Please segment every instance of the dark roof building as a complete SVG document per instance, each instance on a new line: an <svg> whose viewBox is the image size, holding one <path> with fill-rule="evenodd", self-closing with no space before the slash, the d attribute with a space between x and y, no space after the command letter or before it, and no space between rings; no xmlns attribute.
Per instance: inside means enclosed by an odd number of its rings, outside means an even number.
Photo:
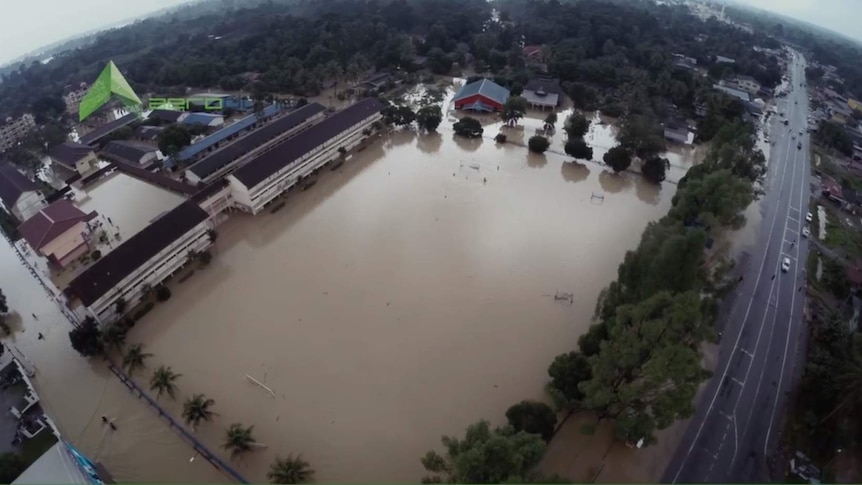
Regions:
<svg viewBox="0 0 862 485"><path fill-rule="evenodd" d="M382 111L384 107L382 103L375 98L366 98L334 114L320 122L306 129L301 136L293 137L240 167L232 175L246 187L251 188L290 165L309 152L316 149L332 138L373 115Z"/></svg>
<svg viewBox="0 0 862 485"><path fill-rule="evenodd" d="M211 148L217 147L220 143L241 132L252 127L258 122L271 118L278 114L282 111L282 107L277 104L273 104L264 108L263 112L259 114L253 114L242 119L211 134L199 141L181 150L176 156L177 160L187 161Z"/></svg>
<svg viewBox="0 0 862 485"><path fill-rule="evenodd" d="M19 199L24 193L41 190L39 186L33 181L29 179L10 164L0 165L0 199L5 207L10 208L15 206Z"/></svg>
<svg viewBox="0 0 862 485"><path fill-rule="evenodd" d="M142 142L115 140L108 143L104 148L102 152L106 157L116 160L122 161L147 168L153 164L158 159L157 152L157 148Z"/></svg>
<svg viewBox="0 0 862 485"><path fill-rule="evenodd" d="M104 296L114 288L124 279L178 239L208 219L208 214L193 201L186 201L175 209L171 210L100 259L72 280L65 291L67 295L78 298L87 308Z"/></svg>
<svg viewBox="0 0 862 485"><path fill-rule="evenodd" d="M487 79L481 79L465 85L458 92L453 99L456 109L463 109L475 111L489 112L500 111L509 97L509 90Z"/></svg>
<svg viewBox="0 0 862 485"><path fill-rule="evenodd" d="M149 114L148 118L153 119L157 119L169 123L176 123L180 121L189 113L183 111L162 109L155 109Z"/></svg>
<svg viewBox="0 0 862 485"><path fill-rule="evenodd" d="M57 163L75 171L79 161L93 155L94 153L93 148L87 145L71 142L66 142L52 148L49 153L50 158Z"/></svg>
<svg viewBox="0 0 862 485"><path fill-rule="evenodd" d="M522 95L532 107L544 108L547 107L554 108L560 105L564 97L564 92L558 80L551 78L540 77L529 81L523 91Z"/></svg>
<svg viewBox="0 0 862 485"><path fill-rule="evenodd" d="M135 131L135 135L138 139L146 141L153 141L157 140L162 131L164 131L164 127L158 126L152 126L142 125Z"/></svg>
<svg viewBox="0 0 862 485"><path fill-rule="evenodd" d="M93 145L97 143L106 136L123 127L130 125L138 119L138 115L135 113L130 113L118 119L101 126L90 132L80 137L80 143L86 145Z"/></svg>
<svg viewBox="0 0 862 485"><path fill-rule="evenodd" d="M231 164L269 142L293 133L310 122L323 116L326 110L324 106L318 103L310 103L291 112L271 122L204 158L190 167L187 172L190 178L196 181L203 181L220 172ZM253 115L248 118L248 123L242 124L247 120L242 120L219 132L225 131L227 135L233 134L233 127L239 125L240 129L250 126L256 121Z"/></svg>

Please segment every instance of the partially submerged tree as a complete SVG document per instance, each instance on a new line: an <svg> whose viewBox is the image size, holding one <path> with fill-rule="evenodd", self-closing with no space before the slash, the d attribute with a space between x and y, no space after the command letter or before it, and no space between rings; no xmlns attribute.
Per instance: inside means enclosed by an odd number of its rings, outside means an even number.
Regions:
<svg viewBox="0 0 862 485"><path fill-rule="evenodd" d="M535 153L542 154L548 149L550 145L550 141L546 138L540 135L535 135L528 140L528 146L529 150Z"/></svg>
<svg viewBox="0 0 862 485"><path fill-rule="evenodd" d="M436 105L428 105L419 109L416 115L416 120L420 128L430 132L435 132L442 120L442 113L440 107Z"/></svg>
<svg viewBox="0 0 862 485"><path fill-rule="evenodd" d="M630 153L625 147L619 146L615 146L608 151L603 157L603 161L617 173L624 171L630 166L632 161Z"/></svg>
<svg viewBox="0 0 862 485"><path fill-rule="evenodd" d="M389 105L383 111L383 116L386 123L404 127L411 125L416 118L416 115L410 107L405 105Z"/></svg>
<svg viewBox="0 0 862 485"><path fill-rule="evenodd" d="M527 113L527 100L519 96L510 96L504 104L502 110L502 116L507 125L512 126L516 125L521 118Z"/></svg>
<svg viewBox="0 0 862 485"><path fill-rule="evenodd" d="M590 122L581 112L575 112L567 118L563 128L569 139L581 138L589 132Z"/></svg>
<svg viewBox="0 0 862 485"><path fill-rule="evenodd" d="M570 138L565 145L565 152L574 158L585 160L591 160L593 156L593 149L587 145L583 138Z"/></svg>
<svg viewBox="0 0 862 485"><path fill-rule="evenodd" d="M255 443L252 433L254 426L245 427L239 423L232 423L226 431L225 441L222 446L225 450L229 451L232 459L237 458L252 450Z"/></svg>
<svg viewBox="0 0 862 485"><path fill-rule="evenodd" d="M484 131L480 123L477 119L467 116L453 124L453 127L455 134L461 136L469 138L477 138L481 137Z"/></svg>
<svg viewBox="0 0 862 485"><path fill-rule="evenodd" d="M69 335L72 347L81 355L85 357L95 356L104 354L104 344L102 340L102 333L93 317L88 317L77 327L68 333Z"/></svg>
<svg viewBox="0 0 862 485"><path fill-rule="evenodd" d="M302 458L302 455L293 456L292 454L283 459L277 457L275 462L271 464L270 469L267 474L270 483L277 484L298 484L307 482L313 477L314 472L309 463Z"/></svg>
<svg viewBox="0 0 862 485"><path fill-rule="evenodd" d="M207 397L203 394L195 394L184 402L182 414L184 421L194 429L202 422L207 422L213 420L211 419L218 414L211 410L215 403L213 399Z"/></svg>
<svg viewBox="0 0 862 485"><path fill-rule="evenodd" d="M649 181L655 184L659 184L665 180L666 176L666 172L669 166L669 162L666 158L662 158L657 156L653 156L643 161L641 167L641 171L644 177Z"/></svg>
<svg viewBox="0 0 862 485"><path fill-rule="evenodd" d="M150 384L150 390L155 392L158 400L163 394L167 394L171 399L175 399L176 385L175 381L181 376L181 374L175 373L170 366L162 365L155 369L151 377Z"/></svg>
<svg viewBox="0 0 862 485"><path fill-rule="evenodd" d="M509 481L524 482L539 462L545 450L545 443L539 435L527 433L523 431L517 432L510 426L492 429L487 421L482 420L469 426L463 440L454 437L444 436L442 442L447 451L443 456L434 451L429 451L421 460L424 468L433 475L423 478L423 483L503 483Z"/></svg>
<svg viewBox="0 0 862 485"><path fill-rule="evenodd" d="M522 431L533 434L538 434L546 442L550 442L554 432L557 420L556 414L552 408L546 404L541 402L525 400L510 407L506 412L506 417L510 426L516 431Z"/></svg>
<svg viewBox="0 0 862 485"><path fill-rule="evenodd" d="M551 378L549 389L554 396L571 409L584 398L584 394L580 389L580 384L589 380L592 376L589 360L581 353L572 351L557 356L549 367L548 373Z"/></svg>
<svg viewBox="0 0 862 485"><path fill-rule="evenodd" d="M143 344L133 344L128 347L123 357L123 366L129 375L131 375L138 370L146 367L145 360L152 356L152 354L143 352Z"/></svg>
<svg viewBox="0 0 862 485"><path fill-rule="evenodd" d="M547 130L553 130L558 119L557 112L550 112L544 120L544 128Z"/></svg>

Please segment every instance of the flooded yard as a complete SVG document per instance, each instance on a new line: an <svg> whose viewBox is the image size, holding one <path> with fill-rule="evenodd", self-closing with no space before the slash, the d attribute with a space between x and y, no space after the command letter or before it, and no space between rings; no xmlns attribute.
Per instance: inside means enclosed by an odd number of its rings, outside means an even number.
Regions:
<svg viewBox="0 0 862 485"><path fill-rule="evenodd" d="M142 342L155 356L151 365L168 364L182 374L178 402L191 393L204 393L216 400L217 419L198 430L205 441L216 447L231 421L255 426L256 439L268 446L246 458L239 469L255 482L264 480L267 466L276 455L301 452L318 471L318 481L416 481L423 475L418 457L439 444L440 434L460 434L467 424L484 417L500 424L506 407L524 398L542 398L547 366L556 354L575 348L577 337L586 330L600 289L612 280L625 251L635 246L646 223L667 213L675 185L650 186L634 174L612 175L596 164L573 164L560 154L531 155L521 146L455 138L445 121L437 135L400 131L358 153L335 172L325 171L313 190L291 195L282 211L253 217L238 215L222 225L213 263L174 289L173 299L156 307L130 334L130 342ZM572 304L554 301L556 291L575 293ZM274 390L275 398L246 379L247 374ZM669 178L682 176L676 168Z"/></svg>

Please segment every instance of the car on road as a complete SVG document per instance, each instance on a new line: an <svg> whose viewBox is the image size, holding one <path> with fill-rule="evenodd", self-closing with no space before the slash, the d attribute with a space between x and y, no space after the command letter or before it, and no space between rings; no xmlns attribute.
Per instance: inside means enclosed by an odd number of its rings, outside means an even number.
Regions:
<svg viewBox="0 0 862 485"><path fill-rule="evenodd" d="M785 119L783 123L784 123L785 127L786 126L790 123L787 122L789 121Z"/></svg>
<svg viewBox="0 0 862 485"><path fill-rule="evenodd" d="M808 211L805 218L806 222L812 222L813 218L812 214L809 212Z"/></svg>
<svg viewBox="0 0 862 485"><path fill-rule="evenodd" d="M801 142L799 142L797 143L797 147L800 151L802 147Z"/></svg>
<svg viewBox="0 0 862 485"><path fill-rule="evenodd" d="M790 259L786 257L783 259L781 267L783 272L788 272L790 268Z"/></svg>
<svg viewBox="0 0 862 485"><path fill-rule="evenodd" d="M809 228L805 227L802 231L802 236L806 238L807 238L810 236L810 232Z"/></svg>

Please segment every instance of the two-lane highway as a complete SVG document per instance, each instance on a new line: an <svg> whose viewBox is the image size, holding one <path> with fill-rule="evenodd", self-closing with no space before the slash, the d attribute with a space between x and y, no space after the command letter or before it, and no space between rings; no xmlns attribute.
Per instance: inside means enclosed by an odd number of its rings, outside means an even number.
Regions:
<svg viewBox="0 0 862 485"><path fill-rule="evenodd" d="M795 53L789 69L789 94L777 102L777 110L786 116L773 115L772 120L770 160L763 206L765 210L758 244L753 250L732 308L725 313L719 363L683 439L664 475L663 482L751 482L766 480L765 457L776 441L778 426L785 407L803 324L801 317L804 304L804 271L807 258L807 240L801 236L806 220L810 190L807 125L808 101L806 89L801 86L804 81L804 59ZM782 267L788 262L790 267L785 271Z"/></svg>

